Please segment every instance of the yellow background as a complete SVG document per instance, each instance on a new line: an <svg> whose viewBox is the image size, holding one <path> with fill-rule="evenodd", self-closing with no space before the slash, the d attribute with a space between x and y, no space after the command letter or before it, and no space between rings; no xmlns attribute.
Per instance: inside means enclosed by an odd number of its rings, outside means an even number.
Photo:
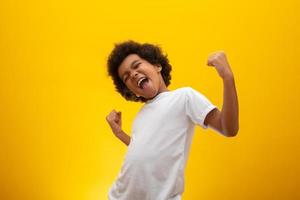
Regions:
<svg viewBox="0 0 300 200"><path fill-rule="evenodd" d="M191 86L204 94L221 109L223 100L223 90L222 81L215 70L205 65L207 57L211 52L222 49L226 52L235 76L240 108L240 129L237 137L227 138L211 130L196 129L186 170L185 192L182 200L233 200L300 199L300 170L299 141L300 137L299 108L299 89L300 27L299 0L210 1L176 1L172 0L132 1L39 1L35 0L19 1L2 1L0 5L0 137L0 200L107 200L107 191L119 172L127 147L113 136L105 120L105 116L114 108L122 111L124 130L130 134L131 123L142 104L125 101L115 90L111 80L107 75L105 66L107 56L112 49L114 43L130 39L138 41L159 44L168 55L173 66L171 90L183 86Z"/></svg>

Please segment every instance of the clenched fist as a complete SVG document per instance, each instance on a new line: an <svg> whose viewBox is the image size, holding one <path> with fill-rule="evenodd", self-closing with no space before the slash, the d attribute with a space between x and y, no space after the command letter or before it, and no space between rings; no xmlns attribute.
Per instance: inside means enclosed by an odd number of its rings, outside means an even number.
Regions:
<svg viewBox="0 0 300 200"><path fill-rule="evenodd" d="M217 51L209 55L207 63L208 66L212 66L215 67L218 73L223 79L226 78L231 78L233 77L233 73L232 72L225 53L224 51Z"/></svg>
<svg viewBox="0 0 300 200"><path fill-rule="evenodd" d="M122 128L121 112L118 112L114 110L112 110L106 118L106 119L112 130L114 134L119 134L122 130L121 126Z"/></svg>

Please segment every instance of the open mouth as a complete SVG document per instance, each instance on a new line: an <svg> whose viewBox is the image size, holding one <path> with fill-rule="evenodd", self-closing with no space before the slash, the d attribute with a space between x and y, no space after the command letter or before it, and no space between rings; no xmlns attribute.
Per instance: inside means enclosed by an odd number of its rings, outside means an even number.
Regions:
<svg viewBox="0 0 300 200"><path fill-rule="evenodd" d="M144 77L140 78L137 82L137 87L141 89L144 89L145 84L148 82L148 78Z"/></svg>

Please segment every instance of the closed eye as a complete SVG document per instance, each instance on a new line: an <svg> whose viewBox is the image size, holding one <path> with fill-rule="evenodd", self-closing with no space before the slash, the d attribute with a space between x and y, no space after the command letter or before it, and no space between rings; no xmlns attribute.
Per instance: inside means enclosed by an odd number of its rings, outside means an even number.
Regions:
<svg viewBox="0 0 300 200"><path fill-rule="evenodd" d="M123 77L123 82L126 82L127 81L129 76L127 75Z"/></svg>
<svg viewBox="0 0 300 200"><path fill-rule="evenodd" d="M137 64L133 67L133 69L137 69L141 63L139 63Z"/></svg>
<svg viewBox="0 0 300 200"><path fill-rule="evenodd" d="M125 75L124 73L123 80L123 82L126 82L127 81L129 76L128 71ZM137 69L141 63L138 63L131 68L133 69Z"/></svg>
<svg viewBox="0 0 300 200"><path fill-rule="evenodd" d="M129 73L128 72L124 73L124 75L122 77L122 81L125 82L126 82L129 76Z"/></svg>

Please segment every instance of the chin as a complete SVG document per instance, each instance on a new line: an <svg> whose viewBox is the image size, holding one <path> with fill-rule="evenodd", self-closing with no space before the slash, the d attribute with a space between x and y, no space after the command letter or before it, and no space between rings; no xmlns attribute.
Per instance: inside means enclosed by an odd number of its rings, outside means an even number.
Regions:
<svg viewBox="0 0 300 200"><path fill-rule="evenodd" d="M141 92L140 96L144 97L146 99L151 99L155 97L155 96L159 94L159 86L157 85L153 85L149 88L152 88Z"/></svg>
<svg viewBox="0 0 300 200"><path fill-rule="evenodd" d="M158 91L155 92L147 97L144 98L151 99L158 95Z"/></svg>

